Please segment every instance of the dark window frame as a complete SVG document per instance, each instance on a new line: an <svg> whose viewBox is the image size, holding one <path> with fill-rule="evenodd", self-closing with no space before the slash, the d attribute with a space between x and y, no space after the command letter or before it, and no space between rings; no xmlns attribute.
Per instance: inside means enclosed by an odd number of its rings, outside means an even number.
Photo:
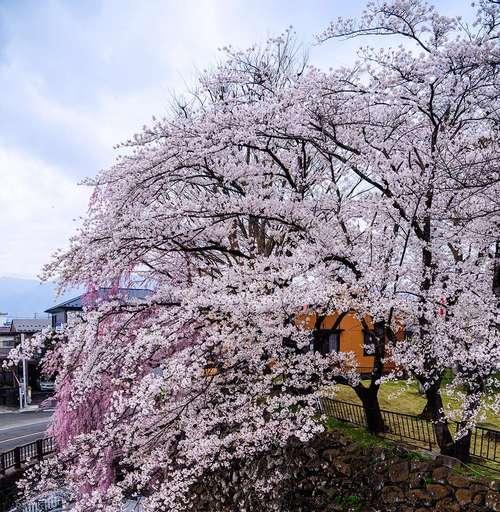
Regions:
<svg viewBox="0 0 500 512"><path fill-rule="evenodd" d="M322 355L326 355L330 353L337 353L341 352L341 334L344 329L315 329L313 333L312 339L310 345L310 349L316 352L320 352ZM332 334L337 336L336 344L338 348L334 351L330 350L330 342L329 338ZM328 348L326 351L325 349L328 342Z"/></svg>

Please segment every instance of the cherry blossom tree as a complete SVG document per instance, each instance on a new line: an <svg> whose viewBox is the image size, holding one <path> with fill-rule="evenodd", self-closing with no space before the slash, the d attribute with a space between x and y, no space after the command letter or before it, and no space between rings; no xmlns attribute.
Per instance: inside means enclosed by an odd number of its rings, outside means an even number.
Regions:
<svg viewBox="0 0 500 512"><path fill-rule="evenodd" d="M444 452L467 458L471 421L478 414L481 395L498 370L499 357L497 300L492 291L495 244L498 237L498 133L499 5L494 2L481 2L475 26L471 28L459 19L440 16L432 7L422 2L401 0L393 3L370 3L360 20L342 19L330 25L321 36L322 40L380 35L400 36L412 44L401 47L378 50L365 48L362 53L362 65L342 81L336 76L324 76L324 101L318 103L316 114L318 132L327 139L325 149L337 160L349 166L353 173L385 199L388 215L395 219L399 238L397 253L403 270L393 281L393 294L405 296L408 307L398 307L409 314L406 321L415 324L414 336L396 347L397 361L413 372L424 387L439 443ZM457 385L465 386L464 413L459 426L463 433L455 444L448 429L440 393L440 384L446 368L453 368Z"/></svg>
<svg viewBox="0 0 500 512"><path fill-rule="evenodd" d="M371 429L384 429L376 396L387 359L414 374L424 387L442 451L464 456L471 429L481 412L481 399L499 368L497 303L492 288L498 232L498 56L496 8L482 2L474 30L415 0L369 6L359 22L343 19L327 28L321 39L392 33L408 39L408 46L381 50L365 49L357 66L326 72L304 65L288 34L242 53L228 48L226 61L202 76L194 93L178 103L170 118L157 120L125 144L116 163L88 183L95 187L88 215L67 251L56 255L45 274L59 277L62 286L87 285L89 289L137 281L154 291L145 301L125 303L118 297L88 309L59 336L46 362L58 371L58 408L53 429L59 448L58 456L45 464L31 491L65 485L76 500L75 510L118 510L126 498L142 496L146 510L194 510L200 484L217 471L228 471L292 440L308 441L324 428L317 402L335 381L352 385L365 405ZM373 319L375 361L369 386L362 385L353 353L333 353L325 356L308 350L310 335L299 319L312 310L317 316L350 312ZM456 395L462 407L459 445L451 436L439 389L443 374L448 367L454 370ZM270 510L279 510L280 474L274 480L239 482ZM403 328L406 339L395 339Z"/></svg>
<svg viewBox="0 0 500 512"><path fill-rule="evenodd" d="M332 384L340 373L346 380L358 378L351 354L322 355L308 351L309 335L295 320L305 305L326 301L327 291L319 298L316 274L322 276L326 263L324 251L309 254L308 245L321 238L326 219L336 214L328 204L329 169L313 145L264 134L270 118L280 119L281 104L301 73L283 63L283 39L272 41L262 55L233 53L225 64L202 79L196 100L170 120L159 121L127 145L128 153L113 168L99 176L88 219L67 253L58 257L48 272L59 271L64 284L93 282L95 286L139 276L155 293L144 303L127 305L109 302L89 311L73 325L68 325L62 340L57 344L59 404L53 431L60 447L57 463L49 462L42 488L66 484L75 498L77 510L115 510L125 498L135 493L146 497L146 508L185 510L196 497L196 484L208 473L228 467L235 461L246 461L272 447L285 446L290 439L308 440L323 429L316 406L322 388ZM278 482L252 482L250 487L262 497L279 489ZM315 213L325 203L323 218ZM339 256L339 264L352 272Z"/></svg>

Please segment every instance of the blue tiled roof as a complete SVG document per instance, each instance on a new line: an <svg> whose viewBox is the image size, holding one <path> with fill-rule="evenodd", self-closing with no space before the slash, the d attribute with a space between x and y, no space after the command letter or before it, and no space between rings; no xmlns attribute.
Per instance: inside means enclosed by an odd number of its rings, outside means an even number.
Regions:
<svg viewBox="0 0 500 512"><path fill-rule="evenodd" d="M32 333L40 331L51 324L49 319L38 319L13 319L11 323L11 332L22 333Z"/></svg>
<svg viewBox="0 0 500 512"><path fill-rule="evenodd" d="M97 300L100 301L118 297L124 300L144 300L153 293L152 290L135 288L99 288ZM73 298L47 309L45 312L52 314L66 310L83 310L86 293L79 296L74 298Z"/></svg>

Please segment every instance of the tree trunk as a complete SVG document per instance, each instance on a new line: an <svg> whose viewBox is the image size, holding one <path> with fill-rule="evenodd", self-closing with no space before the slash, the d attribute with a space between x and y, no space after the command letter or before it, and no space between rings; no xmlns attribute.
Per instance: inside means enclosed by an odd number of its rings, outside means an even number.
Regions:
<svg viewBox="0 0 500 512"><path fill-rule="evenodd" d="M367 388L360 384L359 384L353 388L363 405L367 423L367 429L371 432L376 434L385 432L387 430L383 418L378 399L378 386L371 386Z"/></svg>
<svg viewBox="0 0 500 512"><path fill-rule="evenodd" d="M427 404L424 410L427 409L433 423L433 427L437 443L440 449L441 454L446 455L455 456L454 451L454 441L449 429L448 422L444 414L443 404L439 389L439 383L433 385L425 392L427 400Z"/></svg>
<svg viewBox="0 0 500 512"><path fill-rule="evenodd" d="M472 432L469 428L466 434L459 439L454 442L453 451L454 452L453 456L463 462L470 462L470 456L471 438Z"/></svg>
<svg viewBox="0 0 500 512"><path fill-rule="evenodd" d="M449 429L449 424L444 414L442 398L440 393L439 384L433 384L426 392L427 403L419 417L432 421L437 443L440 449L440 454L451 456L456 458L463 462L468 462L470 459L470 452L472 431L468 428L465 435L456 440L454 440ZM464 427L465 423L458 425L459 430Z"/></svg>
<svg viewBox="0 0 500 512"><path fill-rule="evenodd" d="M353 388L363 405L367 424L367 429L371 432L377 434L387 431L383 418L378 399L379 381L383 373L384 361L386 349L387 330L385 321L379 321L374 323L373 330L372 329L374 344L374 357L372 370L369 387L365 387L360 383ZM362 324L365 330L370 332L369 327L363 319Z"/></svg>
<svg viewBox="0 0 500 512"><path fill-rule="evenodd" d="M428 420L432 420L432 412L428 401L427 401L423 409L419 415L417 416L421 419Z"/></svg>

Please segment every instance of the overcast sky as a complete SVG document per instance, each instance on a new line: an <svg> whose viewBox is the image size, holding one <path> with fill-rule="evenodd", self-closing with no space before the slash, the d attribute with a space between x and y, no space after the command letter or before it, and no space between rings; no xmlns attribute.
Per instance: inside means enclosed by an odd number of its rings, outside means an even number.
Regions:
<svg viewBox="0 0 500 512"><path fill-rule="evenodd" d="M357 0L86 0L0 0L0 276L35 277L55 249L65 246L81 215L85 212L89 191L76 183L86 176L92 176L111 163L114 157L113 145L129 137L153 116L166 113L173 90L179 92L195 79L197 72L216 62L220 56L217 48L229 44L243 48L277 34L292 25L306 48L313 42L313 37L338 15L358 15L364 2ZM353 43L332 42L309 50L312 64L326 67L348 64L353 60ZM449 14L470 14L469 2L442 0L438 4L443 12Z"/></svg>

